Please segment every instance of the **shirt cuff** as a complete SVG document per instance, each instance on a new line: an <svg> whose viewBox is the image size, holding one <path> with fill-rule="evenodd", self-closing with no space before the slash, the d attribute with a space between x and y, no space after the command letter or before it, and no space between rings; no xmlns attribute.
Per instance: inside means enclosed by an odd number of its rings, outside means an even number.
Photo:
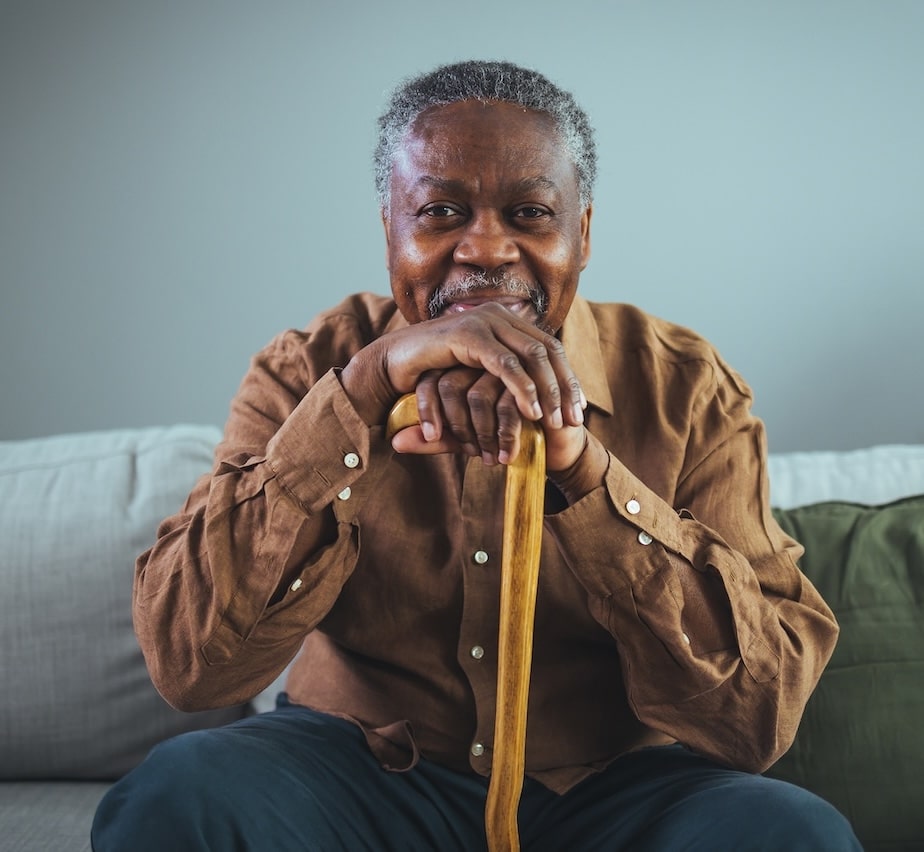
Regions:
<svg viewBox="0 0 924 852"><path fill-rule="evenodd" d="M317 513L368 471L372 444L383 439L383 428L370 429L357 414L341 385L335 370L330 370L313 386L267 445L267 458L283 490L309 514Z"/></svg>
<svg viewBox="0 0 924 852"><path fill-rule="evenodd" d="M592 594L606 597L630 586L657 570L660 560L652 558L651 548L659 545L675 552L680 552L682 539L682 516L628 470L615 456L609 454L610 462L603 484L560 513L546 517L545 522L575 574Z"/></svg>
<svg viewBox="0 0 924 852"><path fill-rule="evenodd" d="M608 452L601 442L588 431L585 446L577 460L571 467L561 471L547 471L547 477L565 497L570 506L601 485L608 469L610 457Z"/></svg>

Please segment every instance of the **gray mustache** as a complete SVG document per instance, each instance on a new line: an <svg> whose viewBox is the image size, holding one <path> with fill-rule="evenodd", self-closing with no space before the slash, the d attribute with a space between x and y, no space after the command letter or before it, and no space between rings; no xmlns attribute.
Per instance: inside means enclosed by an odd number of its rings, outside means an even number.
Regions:
<svg viewBox="0 0 924 852"><path fill-rule="evenodd" d="M448 304L485 291L495 292L505 296L519 297L530 301L539 316L543 318L547 306L545 293L540 289L531 285L516 277L502 273L471 272L461 279L438 287L428 301L428 314L431 319L436 317Z"/></svg>

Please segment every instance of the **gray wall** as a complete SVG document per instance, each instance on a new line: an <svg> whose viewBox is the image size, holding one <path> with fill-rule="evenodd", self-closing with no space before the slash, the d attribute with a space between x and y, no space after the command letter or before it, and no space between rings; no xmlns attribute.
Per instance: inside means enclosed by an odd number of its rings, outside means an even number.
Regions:
<svg viewBox="0 0 924 852"><path fill-rule="evenodd" d="M315 312L357 288L387 292L382 240L367 162L384 93L398 78L450 59L503 57L535 66L577 94L596 125L603 160L594 221L594 255L581 287L591 299L630 301L707 334L751 383L774 450L858 447L882 442L924 442L922 319L924 315L924 3L913 0L776 0L469 1L461 5L426 2L154 2L3 0L0 35L0 438L184 421L221 423L251 354L283 327L304 325Z"/></svg>

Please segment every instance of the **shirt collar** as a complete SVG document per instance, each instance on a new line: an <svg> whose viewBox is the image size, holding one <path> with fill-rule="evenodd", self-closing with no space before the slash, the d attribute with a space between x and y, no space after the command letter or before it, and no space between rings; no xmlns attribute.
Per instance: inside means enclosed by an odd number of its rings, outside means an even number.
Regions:
<svg viewBox="0 0 924 852"><path fill-rule="evenodd" d="M582 388L589 403L609 415L613 414L614 406L600 345L599 331L590 305L582 296L576 295L564 322L559 336L564 347L570 363L581 383Z"/></svg>

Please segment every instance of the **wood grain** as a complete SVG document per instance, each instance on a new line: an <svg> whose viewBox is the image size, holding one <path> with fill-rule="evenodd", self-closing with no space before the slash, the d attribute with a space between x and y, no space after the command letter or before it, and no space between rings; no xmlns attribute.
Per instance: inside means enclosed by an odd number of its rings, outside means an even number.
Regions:
<svg viewBox="0 0 924 852"><path fill-rule="evenodd" d="M532 652L534 619L541 545L545 472L545 452L543 431L535 423L525 422L521 436L521 448L514 462L508 465L506 478L501 575L498 676L493 758L485 814L486 835L489 852L519 852L517 813L524 777L528 693ZM415 396L409 393L397 401L388 418L385 431L389 438L402 429L419 423Z"/></svg>

